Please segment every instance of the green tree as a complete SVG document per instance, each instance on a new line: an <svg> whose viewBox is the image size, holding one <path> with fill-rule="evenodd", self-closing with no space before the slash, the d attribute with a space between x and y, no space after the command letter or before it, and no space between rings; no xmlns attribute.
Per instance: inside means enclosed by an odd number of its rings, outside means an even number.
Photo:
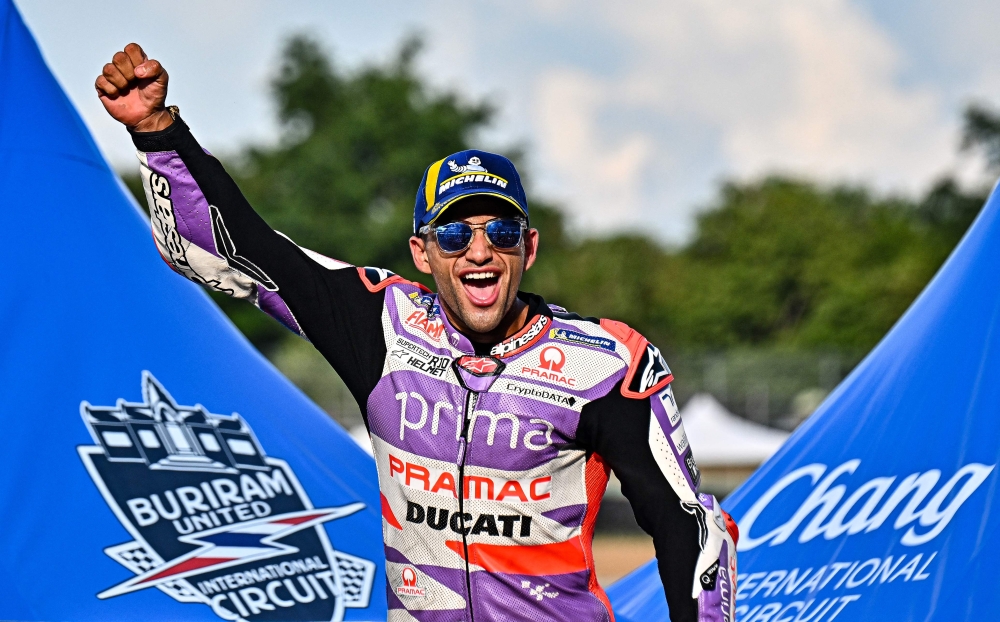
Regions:
<svg viewBox="0 0 1000 622"><path fill-rule="evenodd" d="M720 350L737 347L778 347L798 349L837 349L859 356L872 347L910 304L950 252L983 203L984 195L964 192L951 180L940 181L920 203L900 198L876 198L862 187L825 187L803 180L774 177L752 182L723 184L716 201L698 216L695 235L684 247L670 251L639 235L581 240L543 254L525 282L553 301L586 314L613 317L631 323L669 351Z"/></svg>
<svg viewBox="0 0 1000 622"><path fill-rule="evenodd" d="M420 47L416 39L405 43L395 59L385 67L369 67L350 75L337 70L315 41L297 36L288 43L273 89L284 131L284 142L276 148L251 148L242 156L236 179L253 205L270 224L307 248L360 265L379 265L416 278L405 240L412 232L412 210L415 191L427 165L442 156L469 147L474 134L488 122L493 111L486 105L465 103L456 93L431 93L414 72L413 61Z"/></svg>
<svg viewBox="0 0 1000 622"><path fill-rule="evenodd" d="M493 111L485 104L465 102L457 93L431 93L414 72L413 61L421 46L416 39L406 41L392 62L347 73L336 67L316 41L299 35L287 42L272 90L283 127L280 145L249 147L236 161L234 176L255 209L275 228L306 248L356 264L382 266L417 279L405 241L412 231L412 207L415 190L428 163L444 155L467 148L476 132L488 122ZM224 301L226 311L259 347L269 348L285 337L279 326L239 303Z"/></svg>
<svg viewBox="0 0 1000 622"><path fill-rule="evenodd" d="M874 200L863 189L839 188L823 189L807 182L773 178L749 185L728 184L723 190L720 204L700 217L696 236L684 252L686 282L684 304L691 312L677 312L681 337L688 347L784 344L807 347L870 348L913 299L940 261L924 255L919 232L909 216L912 207L901 200Z"/></svg>

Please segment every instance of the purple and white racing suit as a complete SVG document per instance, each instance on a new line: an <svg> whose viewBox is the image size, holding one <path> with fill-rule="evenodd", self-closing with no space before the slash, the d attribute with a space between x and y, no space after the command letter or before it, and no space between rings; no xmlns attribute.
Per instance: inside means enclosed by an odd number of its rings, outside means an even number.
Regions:
<svg viewBox="0 0 1000 622"><path fill-rule="evenodd" d="M736 529L712 496L698 493L699 474L671 391L672 374L656 348L624 323L581 317L547 305L538 295L518 293L529 306L529 321L518 333L496 344L475 344L451 326L433 293L386 270L354 267L303 248L270 228L252 209L222 165L202 149L180 119L163 132L134 134L157 247L170 267L193 281L251 302L314 344L341 376L359 404L372 439L380 484L390 620L436 622L540 619L573 622L614 620L611 607L596 578L591 546L595 520L611 469L616 473L641 527L652 537L672 620L729 621L734 619Z"/></svg>

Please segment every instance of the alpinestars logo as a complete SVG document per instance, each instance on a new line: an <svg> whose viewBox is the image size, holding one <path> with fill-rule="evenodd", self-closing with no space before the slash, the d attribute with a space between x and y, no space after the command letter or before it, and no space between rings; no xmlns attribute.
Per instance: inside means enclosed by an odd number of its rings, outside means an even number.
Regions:
<svg viewBox="0 0 1000 622"><path fill-rule="evenodd" d="M636 371L629 385L629 389L636 393L642 393L656 386L663 380L671 375L671 371L657 348L651 344L647 344L637 365L635 365Z"/></svg>
<svg viewBox="0 0 1000 622"><path fill-rule="evenodd" d="M541 336L544 329L549 323L549 318L543 315L538 315L528 329L518 336L509 338L499 343L492 347L490 354L494 356L503 357L508 357L521 351L526 349L536 341Z"/></svg>
<svg viewBox="0 0 1000 622"><path fill-rule="evenodd" d="M464 355L456 359L456 364L461 368L478 377L484 377L497 375L503 371L505 364L496 358L490 357Z"/></svg>
<svg viewBox="0 0 1000 622"><path fill-rule="evenodd" d="M154 587L180 602L205 604L224 620L342 620L346 608L367 608L376 564L334 549L322 524L355 513L365 506L360 502L332 508L314 508L287 462L266 455L241 415L212 415L201 406L180 406L149 372L143 372L142 403L119 401L115 407L101 407L82 402L81 415L97 445L78 446L79 455L106 502L134 540L105 548L105 553L131 571L134 575L96 595L102 599Z"/></svg>

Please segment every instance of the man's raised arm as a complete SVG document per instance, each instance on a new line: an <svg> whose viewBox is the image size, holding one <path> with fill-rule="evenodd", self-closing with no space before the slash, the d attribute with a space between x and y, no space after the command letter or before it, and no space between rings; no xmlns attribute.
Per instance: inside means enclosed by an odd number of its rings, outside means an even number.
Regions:
<svg viewBox="0 0 1000 622"><path fill-rule="evenodd" d="M141 47L133 43L114 55L95 82L98 95L110 115L127 127L138 150L143 183L149 205L153 236L161 256L175 271L200 284L253 303L293 331L311 340L340 374L356 396L363 394L370 379L356 378L357 370L373 368L385 353L379 324L384 293L370 283L357 268L302 248L270 228L254 210L220 162L200 146L174 107L166 107L168 74L157 60L149 59Z"/></svg>

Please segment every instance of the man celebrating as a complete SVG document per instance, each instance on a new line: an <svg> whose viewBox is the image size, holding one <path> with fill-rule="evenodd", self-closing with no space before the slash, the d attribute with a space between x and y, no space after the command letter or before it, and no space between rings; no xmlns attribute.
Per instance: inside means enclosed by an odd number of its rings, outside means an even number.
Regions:
<svg viewBox="0 0 1000 622"><path fill-rule="evenodd" d="M672 375L657 349L624 323L580 317L518 290L522 275L535 262L540 234L529 226L529 209L517 171L507 158L475 149L456 153L429 165L417 192L410 249L416 268L434 278L438 294L379 268L357 268L303 248L269 227L253 210L223 166L200 147L174 107L165 107L168 77L161 65L132 43L105 66L95 85L108 113L127 126L136 145L156 243L165 262L188 279L251 302L315 345L346 383L359 404L372 439L380 483L390 620L479 621L527 619L581 622L614 620L610 605L596 578L591 547L596 514L611 470L618 476L640 526L653 537L672 620L732 621L734 612L736 527L711 495L698 494L699 476L670 387Z"/></svg>

